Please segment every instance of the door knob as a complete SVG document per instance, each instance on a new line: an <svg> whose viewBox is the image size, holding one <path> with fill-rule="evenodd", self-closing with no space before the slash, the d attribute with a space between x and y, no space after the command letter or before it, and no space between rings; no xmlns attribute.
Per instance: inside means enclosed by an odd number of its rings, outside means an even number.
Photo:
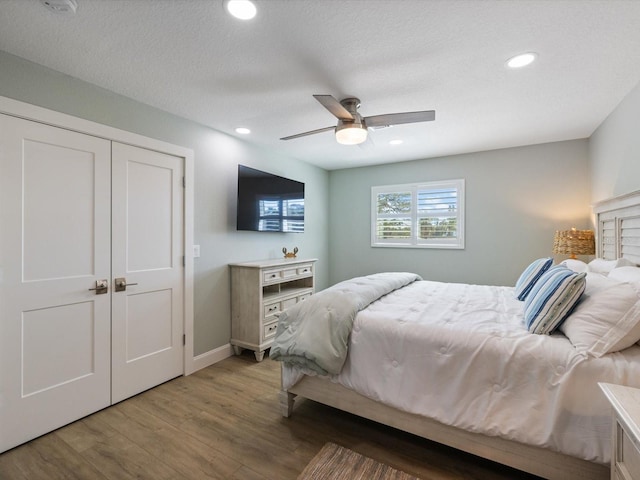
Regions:
<svg viewBox="0 0 640 480"><path fill-rule="evenodd" d="M108 291L108 282L107 278L102 280L96 280L95 283L95 288L93 288L87 289L90 291L95 291L97 295L102 294L106 294Z"/></svg>
<svg viewBox="0 0 640 480"><path fill-rule="evenodd" d="M115 288L115 292L126 291L126 286L138 285L138 283L127 283L125 277L114 278Z"/></svg>

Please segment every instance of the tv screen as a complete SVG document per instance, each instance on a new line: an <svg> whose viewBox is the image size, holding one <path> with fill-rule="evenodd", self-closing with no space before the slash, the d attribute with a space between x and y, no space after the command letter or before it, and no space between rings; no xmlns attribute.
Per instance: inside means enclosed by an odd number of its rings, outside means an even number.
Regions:
<svg viewBox="0 0 640 480"><path fill-rule="evenodd" d="M276 232L304 232L304 183L251 168L239 164L238 174L237 230L242 230Z"/></svg>

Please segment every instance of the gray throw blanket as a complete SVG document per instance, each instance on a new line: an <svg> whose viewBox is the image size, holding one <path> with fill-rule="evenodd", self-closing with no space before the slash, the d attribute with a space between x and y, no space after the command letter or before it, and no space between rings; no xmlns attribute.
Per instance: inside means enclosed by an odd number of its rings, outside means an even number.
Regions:
<svg viewBox="0 0 640 480"><path fill-rule="evenodd" d="M334 285L285 310L280 315L275 338L270 351L270 358L290 364L307 368L323 375L330 374L339 374L347 357L348 341L356 314L378 298L422 278L417 274L402 272L385 272L362 277L357 277Z"/></svg>

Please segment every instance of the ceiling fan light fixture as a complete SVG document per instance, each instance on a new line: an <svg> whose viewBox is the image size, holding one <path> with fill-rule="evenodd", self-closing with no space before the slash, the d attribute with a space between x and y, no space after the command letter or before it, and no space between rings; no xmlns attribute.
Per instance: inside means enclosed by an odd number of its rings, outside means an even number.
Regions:
<svg viewBox="0 0 640 480"><path fill-rule="evenodd" d="M335 135L338 143L345 145L355 145L360 144L366 141L368 133L367 128L361 124L351 123L344 123L336 127Z"/></svg>
<svg viewBox="0 0 640 480"><path fill-rule="evenodd" d="M384 128L390 126L411 123L431 121L435 120L435 110L394 113L363 117L357 112L361 101L356 97L343 98L340 102L331 95L321 94L312 96L339 121L336 127L326 127L293 135L282 137L281 140L291 140L306 136L313 135L333 130L338 143L346 145L356 145L365 142L368 137L368 129Z"/></svg>

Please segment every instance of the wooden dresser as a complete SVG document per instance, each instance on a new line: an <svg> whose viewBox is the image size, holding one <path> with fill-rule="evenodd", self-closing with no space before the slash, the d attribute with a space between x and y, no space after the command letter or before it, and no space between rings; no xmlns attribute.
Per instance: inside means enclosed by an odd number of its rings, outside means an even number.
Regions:
<svg viewBox="0 0 640 480"><path fill-rule="evenodd" d="M315 263L318 259L300 259L296 258L258 261L230 264L231 274L231 337L230 341L236 355L241 353L242 349L253 350L257 361L262 361L265 350L271 346L276 332L278 313L291 306L309 297L315 291Z"/></svg>
<svg viewBox="0 0 640 480"><path fill-rule="evenodd" d="M618 385L599 383L600 387L613 407L613 418L611 476L611 480L640 480L640 389Z"/></svg>

